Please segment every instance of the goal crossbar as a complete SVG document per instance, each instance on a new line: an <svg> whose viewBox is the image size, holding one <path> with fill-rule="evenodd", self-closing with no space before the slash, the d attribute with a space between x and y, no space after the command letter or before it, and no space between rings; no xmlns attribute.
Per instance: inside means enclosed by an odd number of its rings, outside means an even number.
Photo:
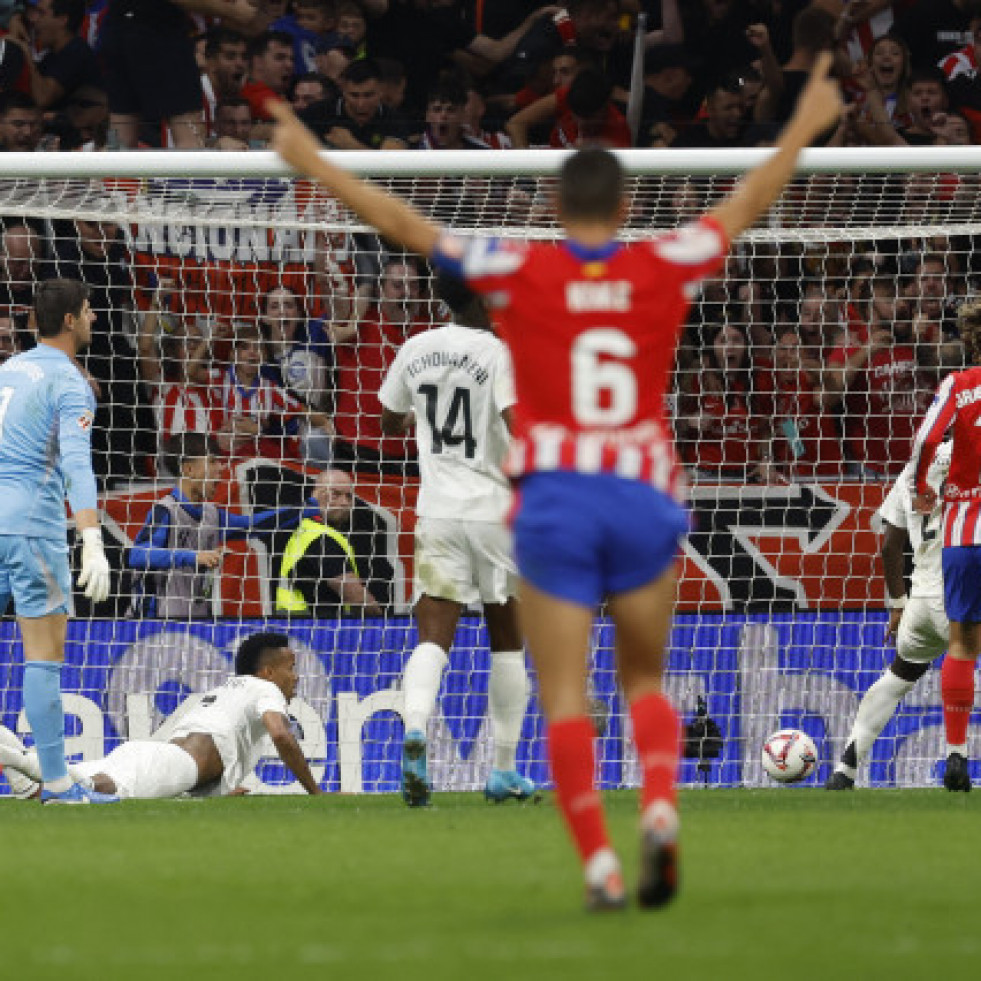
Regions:
<svg viewBox="0 0 981 981"><path fill-rule="evenodd" d="M16 152L0 155L0 178L166 178L219 177L266 178L291 176L292 170L272 151L225 152L215 151L122 151L73 154L46 152ZM324 153L332 162L352 172L376 177L464 175L545 176L556 172L571 150L533 150L413 151L353 151ZM901 150L889 147L812 148L802 152L797 170L800 175L848 173L972 173L981 171L981 146L950 147L911 147ZM768 148L691 149L636 149L615 151L630 174L650 173L698 176L740 174L760 163L775 151Z"/></svg>

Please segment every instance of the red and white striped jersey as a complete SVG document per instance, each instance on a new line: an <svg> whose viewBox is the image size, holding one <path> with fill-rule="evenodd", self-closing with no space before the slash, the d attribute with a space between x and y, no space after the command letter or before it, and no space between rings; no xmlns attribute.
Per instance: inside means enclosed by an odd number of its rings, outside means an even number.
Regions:
<svg viewBox="0 0 981 981"><path fill-rule="evenodd" d="M80 32L81 36L93 51L98 51L103 23L109 8L109 0L88 0Z"/></svg>
<svg viewBox="0 0 981 981"><path fill-rule="evenodd" d="M952 448L950 468L944 488L943 547L981 545L981 366L949 375L942 384L914 440L912 460L912 492L916 495L928 491L927 473L938 447L948 429L952 430Z"/></svg>
<svg viewBox="0 0 981 981"><path fill-rule="evenodd" d="M964 76L970 79L976 76L978 68L977 51L972 43L948 55L940 62L939 66L949 82L959 77Z"/></svg>
<svg viewBox="0 0 981 981"><path fill-rule="evenodd" d="M210 371L208 382L215 414L215 429L220 428L228 418L242 416L252 418L263 429L273 417L289 418L304 413L304 407L299 401L271 380L259 374L249 387L242 386L236 376L234 366L230 365L222 370L214 369Z"/></svg>
<svg viewBox="0 0 981 981"><path fill-rule="evenodd" d="M910 8L914 6L917 0L893 0L893 2L854 26L844 40L849 57L853 61L868 59L875 41L893 30L897 16L901 16Z"/></svg>
<svg viewBox="0 0 981 981"><path fill-rule="evenodd" d="M208 390L202 386L172 383L164 388L156 405L158 428L162 442L174 435L187 432L209 433L211 429L211 401Z"/></svg>
<svg viewBox="0 0 981 981"><path fill-rule="evenodd" d="M438 265L465 278L475 290L486 295L501 337L511 350L517 398L514 415L515 440L506 470L514 477L532 471L569 470L585 473L607 473L642 480L671 493L678 493L678 472L664 406L680 330L698 282L721 266L729 244L720 225L709 217L653 240L625 244L614 242L591 249L569 241L558 244L444 236L432 257Z"/></svg>
<svg viewBox="0 0 981 981"><path fill-rule="evenodd" d="M875 40L888 33L894 25L894 13L891 5L853 27L844 40L850 59L854 62L869 59Z"/></svg>

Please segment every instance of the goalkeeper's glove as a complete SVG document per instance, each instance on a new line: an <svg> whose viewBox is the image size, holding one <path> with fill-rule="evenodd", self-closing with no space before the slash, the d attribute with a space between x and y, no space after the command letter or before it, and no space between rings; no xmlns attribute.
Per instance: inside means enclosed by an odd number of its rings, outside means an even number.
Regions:
<svg viewBox="0 0 981 981"><path fill-rule="evenodd" d="M86 528L81 533L83 545L82 549L81 570L77 582L79 587L84 589L84 595L94 603L98 603L107 599L110 591L110 567L104 552L100 528Z"/></svg>

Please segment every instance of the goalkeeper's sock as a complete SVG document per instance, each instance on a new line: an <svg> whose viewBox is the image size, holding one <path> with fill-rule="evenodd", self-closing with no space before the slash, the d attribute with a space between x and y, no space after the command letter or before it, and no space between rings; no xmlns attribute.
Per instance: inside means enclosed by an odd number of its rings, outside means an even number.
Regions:
<svg viewBox="0 0 981 981"><path fill-rule="evenodd" d="M443 672L448 660L446 652L437 644L430 642L425 642L418 645L413 651L406 665L403 677L404 711L405 731L419 730L425 734L429 720L434 710Z"/></svg>
<svg viewBox="0 0 981 981"><path fill-rule="evenodd" d="M530 688L523 650L500 652L492 652L488 697L491 726L494 743L494 770L513 771L516 767L516 753L529 697Z"/></svg>
<svg viewBox="0 0 981 981"><path fill-rule="evenodd" d="M60 662L38 661L27 661L25 665L23 687L24 708L33 734L45 786L56 793L67 790L71 785L65 758L64 735L64 714L60 687L61 667Z"/></svg>
<svg viewBox="0 0 981 981"><path fill-rule="evenodd" d="M846 744L850 750L847 761L843 758L837 769L855 780L858 766L867 756L874 742L896 710L900 701L916 684L900 678L889 669L869 688L861 701Z"/></svg>
<svg viewBox="0 0 981 981"><path fill-rule="evenodd" d="M633 735L643 775L641 809L645 812L654 801L666 801L675 806L677 801L677 775L680 751L680 721L677 712L667 697L659 693L651 693L635 700L630 706L630 713L633 726Z"/></svg>
<svg viewBox="0 0 981 981"><path fill-rule="evenodd" d="M584 865L599 851L610 847L600 796L594 785L594 731L590 718L584 716L565 719L549 724L547 739L550 764L558 802Z"/></svg>
<svg viewBox="0 0 981 981"><path fill-rule="evenodd" d="M948 654L944 660L941 672L941 689L947 746L966 747L967 732L970 714L974 701L974 676L975 664L973 660L954 659ZM958 750L963 756L967 754Z"/></svg>

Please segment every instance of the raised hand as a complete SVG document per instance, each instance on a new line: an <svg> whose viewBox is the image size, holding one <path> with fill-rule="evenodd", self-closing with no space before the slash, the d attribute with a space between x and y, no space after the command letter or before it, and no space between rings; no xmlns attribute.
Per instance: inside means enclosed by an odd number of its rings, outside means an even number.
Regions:
<svg viewBox="0 0 981 981"><path fill-rule="evenodd" d="M832 52L820 52L816 59L810 76L799 98L795 115L808 121L816 135L838 123L843 105L838 82L828 77L833 61Z"/></svg>
<svg viewBox="0 0 981 981"><path fill-rule="evenodd" d="M315 169L320 160L321 144L314 135L299 119L286 102L271 100L267 105L267 111L276 120L271 143L273 149L292 167L300 173L309 174Z"/></svg>

